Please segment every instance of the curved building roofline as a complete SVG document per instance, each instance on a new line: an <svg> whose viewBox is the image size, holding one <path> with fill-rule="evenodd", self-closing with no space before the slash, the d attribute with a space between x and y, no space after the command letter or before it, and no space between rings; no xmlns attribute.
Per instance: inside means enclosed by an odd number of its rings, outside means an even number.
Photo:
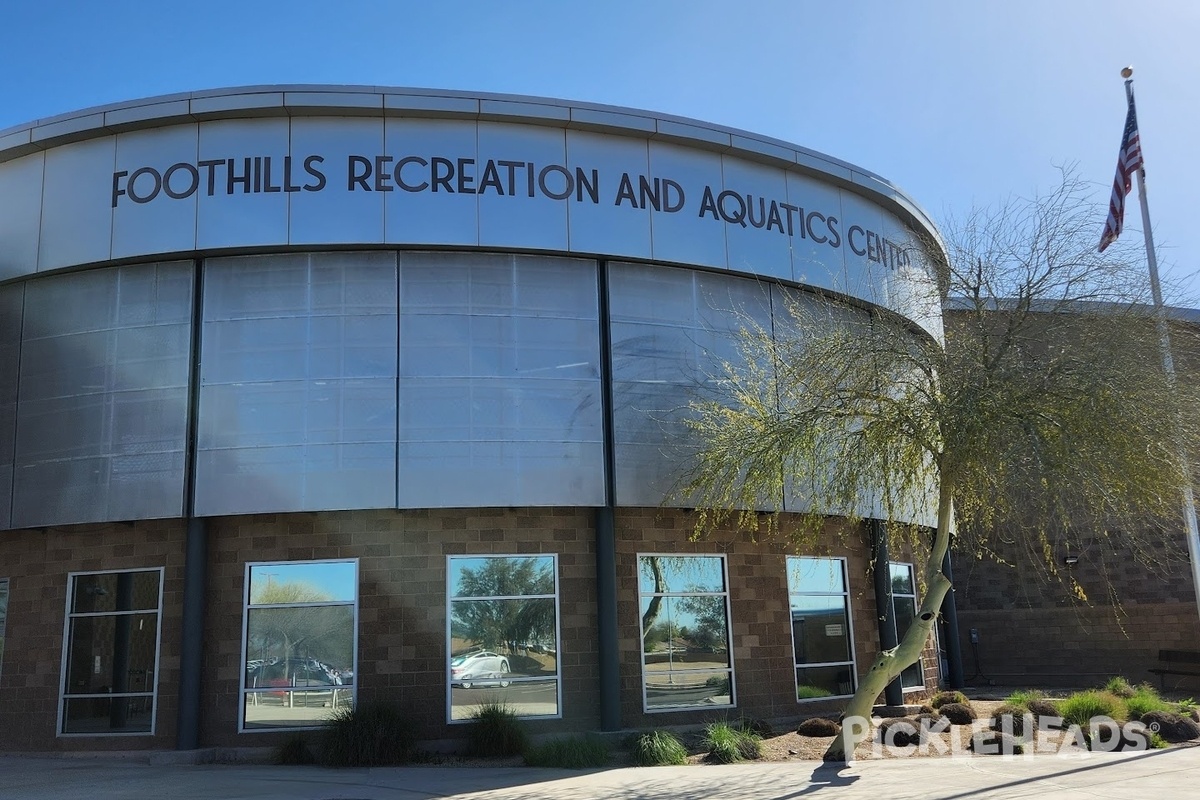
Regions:
<svg viewBox="0 0 1200 800"><path fill-rule="evenodd" d="M0 130L0 163L65 144L129 131L213 120L255 117L328 116L382 116L469 119L510 122L595 131L673 142L799 171L867 196L924 230L944 251L938 231L929 214L903 191L879 175L814 150L755 133L687 118L616 106L519 95L397 87L289 84L235 87L164 95L98 106L38 120Z"/></svg>

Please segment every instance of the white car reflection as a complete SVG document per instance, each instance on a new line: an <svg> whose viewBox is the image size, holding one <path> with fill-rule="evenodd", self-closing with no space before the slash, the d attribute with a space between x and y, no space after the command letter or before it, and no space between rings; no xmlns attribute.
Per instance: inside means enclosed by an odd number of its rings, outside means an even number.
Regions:
<svg viewBox="0 0 1200 800"><path fill-rule="evenodd" d="M506 688L511 682L505 678L509 671L509 662L506 657L490 651L475 651L453 657L450 662L450 675L451 685L467 689L474 685L498 685Z"/></svg>

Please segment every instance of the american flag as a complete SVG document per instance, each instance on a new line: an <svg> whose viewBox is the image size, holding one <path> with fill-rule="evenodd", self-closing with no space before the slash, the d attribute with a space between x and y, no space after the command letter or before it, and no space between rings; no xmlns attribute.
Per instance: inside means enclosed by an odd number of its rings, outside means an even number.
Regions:
<svg viewBox="0 0 1200 800"><path fill-rule="evenodd" d="M1099 251L1103 252L1122 232L1126 197L1132 188L1132 177L1137 169L1143 168L1143 162L1133 96L1130 95L1127 115L1119 153L1107 220L1100 240Z"/></svg>

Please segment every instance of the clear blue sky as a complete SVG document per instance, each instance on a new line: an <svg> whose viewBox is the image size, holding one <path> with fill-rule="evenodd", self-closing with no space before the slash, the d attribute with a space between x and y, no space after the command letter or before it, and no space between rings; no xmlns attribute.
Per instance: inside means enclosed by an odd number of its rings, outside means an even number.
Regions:
<svg viewBox="0 0 1200 800"><path fill-rule="evenodd" d="M1200 297L1200 226L1195 219L1200 173L1200 4L1185 0L977 0L842 0L833 3L804 0L629 0L487 1L325 0L259 1L195 0L2 0L0 21L0 128L94 105L178 91L264 83L341 83L461 89L540 95L653 109L755 131L828 153L879 173L902 187L937 218L1055 184L1057 164L1075 163L1103 200L1108 196L1125 110L1120 67L1134 65L1153 219L1164 272ZM1141 235L1136 201L1132 201L1125 236Z"/></svg>

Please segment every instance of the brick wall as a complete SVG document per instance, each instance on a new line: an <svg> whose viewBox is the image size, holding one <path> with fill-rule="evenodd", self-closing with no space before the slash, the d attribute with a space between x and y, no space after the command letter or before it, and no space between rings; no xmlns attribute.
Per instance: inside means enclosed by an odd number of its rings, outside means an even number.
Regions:
<svg viewBox="0 0 1200 800"><path fill-rule="evenodd" d="M409 708L424 739L461 739L463 728L446 723L446 555L554 554L558 557L562 719L530 722L535 733L593 730L599 726L599 656L596 639L594 520L592 509L389 510L233 517L210 520L201 719L202 746L271 746L286 733L237 733L246 562L360 558L357 688L359 700L388 699ZM185 528L180 520L6 533L0 540L0 577L11 578L6 650L0 672L0 750L172 749L175 736ZM629 508L616 513L619 649L622 725L628 728L696 724L730 713L777 720L837 711L842 701L796 702L785 558L791 547L732 535L690 543L691 520L681 511ZM166 567L159 673L157 731L153 737L55 737L67 572L81 570L159 567ZM637 553L718 553L726 555L730 590L737 710L643 712ZM857 527L839 538L831 526L826 547L803 554L846 556L858 669L863 673L877 653L877 626L865 536ZM937 653L930 648L925 661L932 680L936 681Z"/></svg>
<svg viewBox="0 0 1200 800"><path fill-rule="evenodd" d="M90 525L0 533L0 577L10 578L3 662L0 666L0 750L61 751L173 748L175 740L185 529L181 521L147 521L136 525ZM153 736L56 737L68 572L127 569L165 567L159 660L156 731Z"/></svg>
<svg viewBox="0 0 1200 800"><path fill-rule="evenodd" d="M1153 563L1141 563L1119 540L1087 539L1068 550L1065 544L1052 542L1049 552L1055 571L1049 575L1045 565L1014 545L1002 549L1003 564L991 559L958 558L955 563L957 600L966 674L979 673L976 682L991 680L1000 685L1041 685L1084 686L1101 683L1113 675L1122 675L1134 682L1157 679L1146 670L1156 665L1159 649L1197 649L1200 645L1200 618L1182 534L1173 537L1149 529L1139 534L1138 546L1153 557ZM971 627L979 630L978 660L968 638ZM1178 684L1188 692L1200 688L1200 682L1186 679ZM1069 582L1074 578L1087 599L1076 596ZM1067 554L1079 560L1071 566L1063 563Z"/></svg>

